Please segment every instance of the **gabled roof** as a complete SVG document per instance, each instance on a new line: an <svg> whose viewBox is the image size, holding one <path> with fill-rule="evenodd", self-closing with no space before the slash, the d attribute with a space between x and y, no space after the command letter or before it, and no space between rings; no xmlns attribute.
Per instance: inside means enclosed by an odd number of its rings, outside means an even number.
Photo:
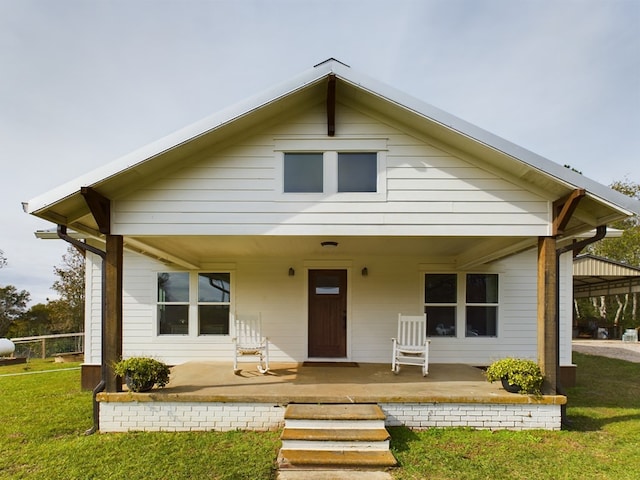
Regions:
<svg viewBox="0 0 640 480"><path fill-rule="evenodd" d="M106 197L114 199L130 191L142 181L152 179L155 173L170 167L179 159L221 142L225 142L249 128L270 120L290 108L313 104L326 97L326 79L333 74L338 82L338 101L366 108L445 145L451 145L524 182L547 193L551 201L564 197L576 188L586 189L586 197L576 214L580 218L582 230L640 213L640 203L603 185L494 135L469 123L358 72L334 59L329 59L291 79L231 107L227 108L42 195L30 200L25 208L27 212L56 223L66 224L80 230L91 231L93 227L87 217L89 212L80 192L81 187L92 187Z"/></svg>

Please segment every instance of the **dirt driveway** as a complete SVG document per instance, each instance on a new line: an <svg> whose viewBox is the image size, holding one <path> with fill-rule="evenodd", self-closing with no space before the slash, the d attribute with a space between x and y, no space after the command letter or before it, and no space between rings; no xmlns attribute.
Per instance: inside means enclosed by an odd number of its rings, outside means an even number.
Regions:
<svg viewBox="0 0 640 480"><path fill-rule="evenodd" d="M636 363L640 363L640 342L623 342L619 340L572 340L572 350L576 352L592 355L602 356L624 360Z"/></svg>

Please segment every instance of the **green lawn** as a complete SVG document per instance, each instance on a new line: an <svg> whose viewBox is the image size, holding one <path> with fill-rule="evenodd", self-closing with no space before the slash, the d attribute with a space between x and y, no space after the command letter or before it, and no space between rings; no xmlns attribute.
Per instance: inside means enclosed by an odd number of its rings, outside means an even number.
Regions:
<svg viewBox="0 0 640 480"><path fill-rule="evenodd" d="M560 432L535 431L521 432L500 431L496 432L450 429L413 432L403 428L393 429L392 449L401 465L395 475L397 479L554 479L617 479L640 479L640 365L601 357L574 354L574 361L579 367L576 387L569 390L567 413L570 424Z"/></svg>
<svg viewBox="0 0 640 480"><path fill-rule="evenodd" d="M43 369L72 368L62 371L51 371L47 373L0 377L0 478L5 479L153 479L251 479L273 479L276 453L279 447L278 432L260 433L251 432L207 433L144 433L83 435L92 425L92 410L91 393L80 391L80 372L74 364L55 364L51 361L34 361L27 367L31 372ZM0 367L0 375L18 372L25 369L25 365Z"/></svg>
<svg viewBox="0 0 640 480"><path fill-rule="evenodd" d="M279 446L278 432L261 433L243 432L217 433L141 433L84 435L84 431L92 426L90 393L80 391L78 364L56 364L51 361L34 360L31 364L0 367L0 479L115 479L128 478L151 479L273 479L276 453ZM393 474L396 479L640 479L640 364L576 354L575 361L579 365L578 386L569 392L568 416L572 425L560 432L533 431L525 432L492 432L463 429L444 429L415 432L402 428L391 429L393 451L401 465ZM41 371L47 369L47 373L10 376L6 374Z"/></svg>

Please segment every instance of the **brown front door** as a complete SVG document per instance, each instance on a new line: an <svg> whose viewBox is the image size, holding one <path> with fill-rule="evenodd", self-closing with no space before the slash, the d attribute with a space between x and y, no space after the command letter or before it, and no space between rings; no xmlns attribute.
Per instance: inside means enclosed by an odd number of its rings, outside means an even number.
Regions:
<svg viewBox="0 0 640 480"><path fill-rule="evenodd" d="M308 353L309 357L345 358L347 354L346 342L347 320L346 316L347 298L346 292L347 284L347 270L309 270L308 339Z"/></svg>

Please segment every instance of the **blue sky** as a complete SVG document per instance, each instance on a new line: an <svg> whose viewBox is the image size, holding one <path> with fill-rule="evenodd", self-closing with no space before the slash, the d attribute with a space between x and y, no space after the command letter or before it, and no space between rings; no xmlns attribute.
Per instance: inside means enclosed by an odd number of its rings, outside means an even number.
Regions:
<svg viewBox="0 0 640 480"><path fill-rule="evenodd" d="M100 0L0 0L0 247L8 258L9 266L0 270L0 285L10 284L30 292L35 303L52 296L53 267L60 264L66 245L61 242L37 240L32 232L54 226L22 212L21 203L245 98L288 79L331 56L368 75L561 164L568 164L605 185L625 178L640 183L640 2L636 0L387 0L307 0L236 1Z"/></svg>

